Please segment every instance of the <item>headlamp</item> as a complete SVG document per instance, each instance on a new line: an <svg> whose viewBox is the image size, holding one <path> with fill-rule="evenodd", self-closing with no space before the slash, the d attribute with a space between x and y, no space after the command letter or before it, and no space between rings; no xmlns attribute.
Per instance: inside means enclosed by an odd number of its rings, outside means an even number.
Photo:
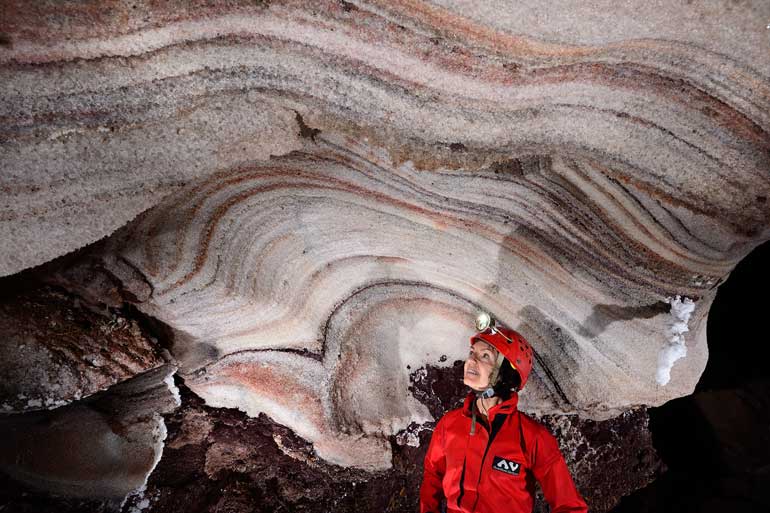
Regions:
<svg viewBox="0 0 770 513"><path fill-rule="evenodd" d="M503 333L496 329L496 321L491 315L486 312L482 312L478 314L475 322L476 328L479 333L489 330L493 333L499 335L511 344L513 341Z"/></svg>
<svg viewBox="0 0 770 513"><path fill-rule="evenodd" d="M475 322L477 331L482 332L486 330L491 326L493 321L490 315L485 312L481 312L477 317Z"/></svg>

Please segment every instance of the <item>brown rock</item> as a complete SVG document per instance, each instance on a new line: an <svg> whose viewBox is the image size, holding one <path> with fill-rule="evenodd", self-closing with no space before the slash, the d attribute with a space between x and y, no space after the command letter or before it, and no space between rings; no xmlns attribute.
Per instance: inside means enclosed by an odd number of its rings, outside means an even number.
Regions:
<svg viewBox="0 0 770 513"><path fill-rule="evenodd" d="M7 413L53 408L93 394L164 363L159 345L143 332L136 320L128 317L120 310L106 308L102 310L77 295L49 286L42 286L0 298L0 408Z"/></svg>

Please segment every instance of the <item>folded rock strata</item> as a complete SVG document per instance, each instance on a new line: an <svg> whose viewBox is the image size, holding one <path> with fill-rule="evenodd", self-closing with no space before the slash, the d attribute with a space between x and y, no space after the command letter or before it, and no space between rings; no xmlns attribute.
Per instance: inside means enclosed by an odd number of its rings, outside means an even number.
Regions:
<svg viewBox="0 0 770 513"><path fill-rule="evenodd" d="M252 415L263 411L307 438L329 461L371 469L389 466L388 436L431 415L407 393L409 370L462 357L474 313L485 308L530 339L538 357L521 405L530 412L572 412L603 419L640 404L655 405L691 392L706 362L706 319L716 286L753 247L770 238L770 63L765 46L770 8L765 2L677 6L641 1L622 9L601 0L543 12L539 3L289 2L181 6L174 4L42 5L13 9L0 25L0 161L0 275L16 273L113 233L101 258L142 309L174 331L173 352L191 389L213 404L239 407Z"/></svg>
<svg viewBox="0 0 770 513"><path fill-rule="evenodd" d="M463 357L474 312L484 308L510 323L531 341L539 356L521 405L532 412L578 412L591 418L606 418L636 404L658 404L692 390L706 360L705 322L714 283L733 265L729 259L704 258L694 250L709 241L707 232L689 247L666 233L650 212L631 200L644 193L622 188L587 164L554 155L524 173L502 172L494 166L473 172L416 170L409 162L396 167L372 148L357 146L357 153L320 140L313 154L295 154L220 174L198 183L148 213L114 237L104 259L124 263L113 272L129 269L144 276L152 293L140 308L171 326L176 334L175 353L191 388L212 404L239 407L253 415L262 410L315 443L317 451L332 462L369 468L387 468L389 451L382 440L412 422L431 418L406 392L408 369ZM656 380L658 353L668 347L672 325L682 322L670 311L675 293L698 300L687 319L689 357L671 370L671 382L662 388ZM626 201L627 208L608 213L602 205ZM678 257L664 258L648 247L664 248ZM681 232L695 241L694 228Z"/></svg>
<svg viewBox="0 0 770 513"><path fill-rule="evenodd" d="M380 141L394 154L432 168L447 160L458 161L452 149L469 153L458 160L468 169L484 155L529 153L593 157L622 185L657 191L644 202L649 209L673 211L673 217L705 228L712 213L752 240L733 241L729 227L710 226L721 249L740 242L732 257L744 252L758 234L758 197L767 198L767 187L750 186L766 167L770 60L765 51L768 5L754 1L737 9L726 3L714 11L695 5L680 9L641 2L621 12L597 2L551 10L546 24L537 4L473 6L380 2L364 4L287 2L256 4L244 1L226 6L116 4L108 10L98 3L75 6L37 4L9 7L0 26L1 159L4 165L0 273L11 274L102 238L189 181L242 162L285 153L300 146L299 134L314 136L314 130L339 131ZM307 124L299 132L295 118L301 114Z"/></svg>

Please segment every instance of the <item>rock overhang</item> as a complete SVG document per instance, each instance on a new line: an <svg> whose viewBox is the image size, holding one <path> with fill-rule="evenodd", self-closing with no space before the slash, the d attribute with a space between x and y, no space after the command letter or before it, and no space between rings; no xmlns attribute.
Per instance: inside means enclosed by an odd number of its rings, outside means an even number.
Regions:
<svg viewBox="0 0 770 513"><path fill-rule="evenodd" d="M376 468L388 465L385 438L410 422L427 420L425 409L410 399L406 369L462 357L473 314L482 307L524 333L539 355L521 407L536 412L574 412L602 418L637 404L656 405L691 391L706 362L706 316L717 285L752 248L770 237L768 107L770 62L762 51L764 6L752 2L742 11L722 5L719 17L698 9L654 8L642 1L600 28L594 20L608 16L597 2L569 8L575 24L554 13L549 24L537 22L533 6L514 16L480 6L329 3L323 10L289 2L198 11L151 10L153 24L128 11L125 26L108 16L95 32L78 11L62 13L70 42L56 40L48 24L19 15L11 19L0 58L4 86L2 155L5 163L2 272L9 275L111 234L104 263L134 294L139 308L167 324L176 334L175 353L192 388L212 402L273 415L315 443L333 461ZM687 357L673 362L670 381L661 386L655 372L683 321L673 306L682 298L696 300L684 323ZM656 20L654 30L633 21L638 16ZM352 457L368 443L366 464Z"/></svg>

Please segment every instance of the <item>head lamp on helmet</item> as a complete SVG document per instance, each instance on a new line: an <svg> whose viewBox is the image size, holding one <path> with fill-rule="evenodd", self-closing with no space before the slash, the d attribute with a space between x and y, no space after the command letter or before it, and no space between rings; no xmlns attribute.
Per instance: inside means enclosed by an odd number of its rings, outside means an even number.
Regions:
<svg viewBox="0 0 770 513"><path fill-rule="evenodd" d="M498 359L495 367L490 375L489 388L483 394L489 396L494 395L493 388L497 382L500 374L500 368L505 360L518 372L520 379L519 389L523 388L531 371L534 354L530 345L521 334L498 323L491 315L482 311L476 318L476 327L478 332L469 339L472 346L476 341L482 340L493 346L498 352Z"/></svg>

